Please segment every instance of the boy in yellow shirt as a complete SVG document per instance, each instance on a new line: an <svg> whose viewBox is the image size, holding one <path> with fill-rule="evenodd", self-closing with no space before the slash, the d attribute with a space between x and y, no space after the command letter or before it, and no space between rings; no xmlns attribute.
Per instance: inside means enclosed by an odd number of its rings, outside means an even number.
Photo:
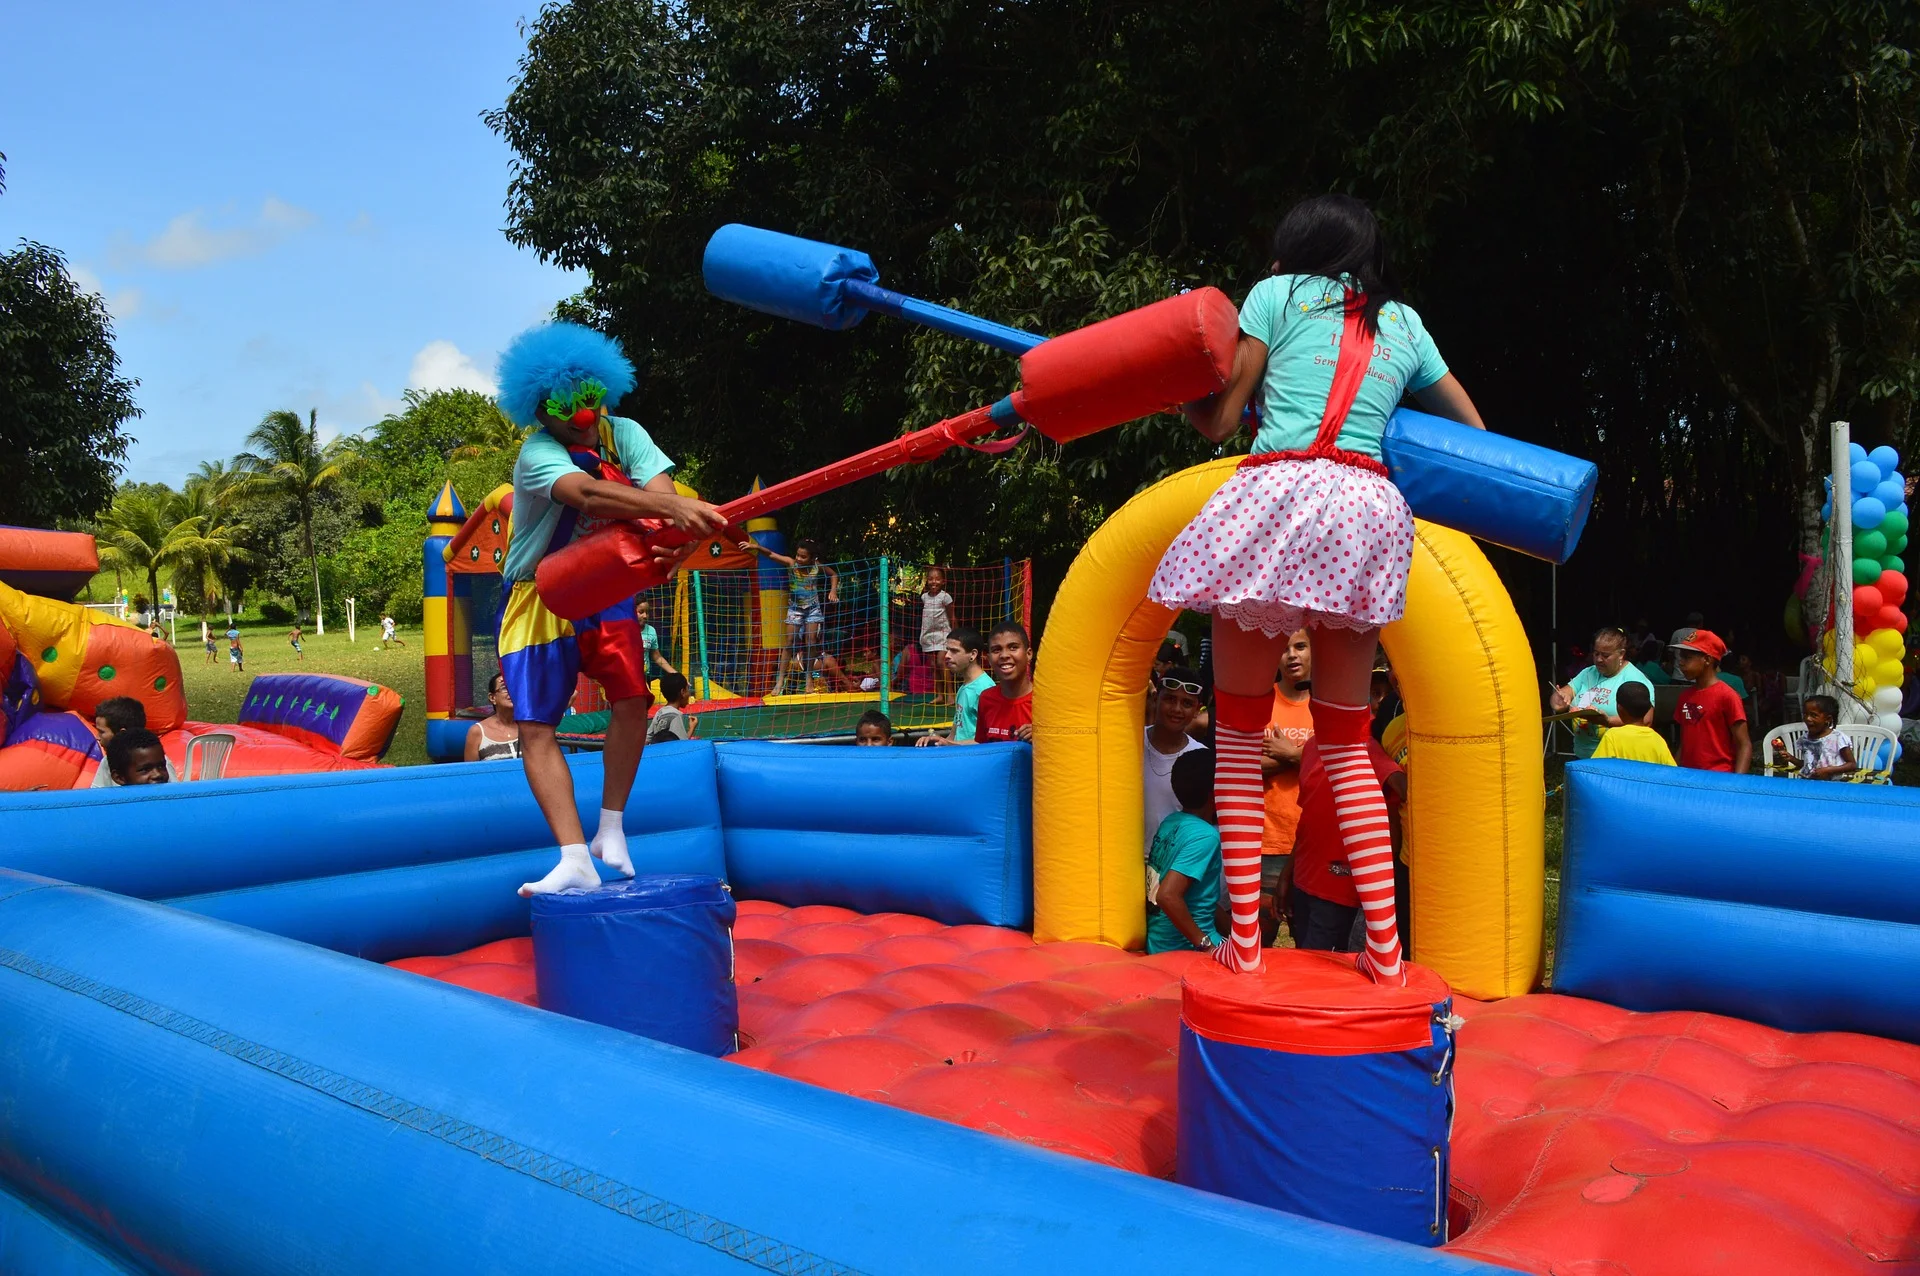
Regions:
<svg viewBox="0 0 1920 1276"><path fill-rule="evenodd" d="M1652 697L1648 687L1641 683L1624 682L1615 690L1614 707L1623 725L1605 730L1593 755L1594 760L1613 758L1671 766L1677 765L1664 738L1650 726L1653 714Z"/></svg>

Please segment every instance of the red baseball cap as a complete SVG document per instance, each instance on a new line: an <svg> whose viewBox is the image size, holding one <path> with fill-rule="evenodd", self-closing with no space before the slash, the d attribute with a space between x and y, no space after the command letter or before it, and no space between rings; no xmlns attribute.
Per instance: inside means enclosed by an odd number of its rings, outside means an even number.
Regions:
<svg viewBox="0 0 1920 1276"><path fill-rule="evenodd" d="M1726 643L1719 637L1707 629L1695 628L1680 631L1678 635L1679 640L1670 644L1671 649L1695 651L1716 661L1724 660L1728 649Z"/></svg>

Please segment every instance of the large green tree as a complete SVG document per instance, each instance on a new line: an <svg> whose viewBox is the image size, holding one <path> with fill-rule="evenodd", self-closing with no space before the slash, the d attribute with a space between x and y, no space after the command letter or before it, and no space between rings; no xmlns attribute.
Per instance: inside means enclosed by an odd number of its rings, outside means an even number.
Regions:
<svg viewBox="0 0 1920 1276"><path fill-rule="evenodd" d="M1412 300L1495 428L1601 461L1602 489L1582 552L1561 576L1578 625L1700 608L1750 634L1779 611L1820 464L1807 445L1831 416L1852 415L1866 440L1912 444L1916 290L1913 53L1917 7L1878 2L1628 5L1612 0L1410 0L1406 3L1096 0L813 0L778 8L737 0L573 0L541 11L514 89L490 121L516 151L508 234L591 279L569 310L622 337L644 372L630 406L673 452L698 457L714 496L734 495L759 471L782 477L1005 392L1016 378L1011 360L883 319L831 334L714 301L699 278L705 239L728 220L765 225L868 250L891 286L1050 332L1195 283L1219 284L1238 298L1264 272L1272 224L1300 196L1346 188L1374 202L1395 241ZM1159 417L1060 449L1027 446L1001 460L957 459L808 504L803 529L834 542L941 555L1034 554L1043 583L1118 500L1207 450L1173 418ZM1546 572L1502 562L1523 613L1544 623Z"/></svg>
<svg viewBox="0 0 1920 1276"><path fill-rule="evenodd" d="M1402 85L1403 109L1384 117L1365 147L1382 176L1411 177L1403 156L1409 136L1422 139L1419 203L1470 194L1487 168L1523 163L1515 140L1571 142L1585 173L1555 163L1535 184L1574 193L1602 217L1575 216L1604 236L1602 259L1619 269L1650 345L1617 331L1587 358L1596 369L1653 357L1676 336L1711 375L1714 404L1654 398L1654 422L1705 453L1732 448L1739 467L1787 480L1802 550L1816 549L1828 423L1850 417L1863 437L1914 449L1913 403L1920 386L1920 183L1914 142L1920 137L1919 6L1892 0L1807 5L1790 0L1749 0L1637 6L1605 1L1419 0L1394 6L1342 5L1336 16L1335 49L1352 64L1375 64ZM1664 467L1638 476L1649 490L1679 479L1682 500L1707 495L1728 468L1663 457Z"/></svg>
<svg viewBox="0 0 1920 1276"><path fill-rule="evenodd" d="M130 487L118 493L109 509L98 519L97 542L102 563L112 569L144 574L148 584L147 598L157 605L161 597L159 581L161 570L174 571L189 567L209 549L203 538L203 519L183 496L167 489Z"/></svg>
<svg viewBox="0 0 1920 1276"><path fill-rule="evenodd" d="M184 599L190 594L197 600L202 617L223 603L230 619L235 604L237 573L253 556L243 541L249 532L243 512L246 498L247 476L218 461L201 462L184 487L183 500L187 513L199 519L199 540L186 557L184 574L176 570L176 594Z"/></svg>
<svg viewBox="0 0 1920 1276"><path fill-rule="evenodd" d="M270 411L247 437L248 450L235 458L235 465L249 474L256 492L286 500L296 517L302 553L312 575L315 629L324 635L323 591L314 533L316 500L342 481L351 445L342 438L323 443L318 436L317 411L311 411L304 424L294 411Z"/></svg>
<svg viewBox="0 0 1920 1276"><path fill-rule="evenodd" d="M123 427L140 414L132 396L137 383L120 375L110 318L100 298L76 286L59 252L24 240L14 252L0 254L0 522L50 527L58 518L87 518L109 505L130 441Z"/></svg>

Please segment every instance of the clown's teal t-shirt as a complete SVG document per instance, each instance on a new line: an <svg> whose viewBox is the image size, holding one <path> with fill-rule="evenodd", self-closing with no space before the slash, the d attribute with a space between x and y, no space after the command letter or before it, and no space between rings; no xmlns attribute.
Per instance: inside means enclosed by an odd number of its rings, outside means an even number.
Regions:
<svg viewBox="0 0 1920 1276"><path fill-rule="evenodd" d="M535 431L523 442L513 470L514 503L511 534L502 572L505 583L533 580L566 507L550 498L554 484L562 477L578 470L564 444L544 428ZM608 417L621 469L637 487L674 468L672 463L637 423L624 417ZM576 519L574 540L601 524L583 514Z"/></svg>
<svg viewBox="0 0 1920 1276"><path fill-rule="evenodd" d="M1254 454L1307 448L1315 439L1331 390L1344 324L1342 283L1320 276L1282 275L1266 278L1252 288L1240 310L1240 331L1267 344L1269 354L1259 397L1263 420L1251 449ZM1372 362L1337 440L1337 446L1379 459L1386 422L1406 392L1422 390L1444 377L1449 370L1413 308L1390 301L1381 310Z"/></svg>

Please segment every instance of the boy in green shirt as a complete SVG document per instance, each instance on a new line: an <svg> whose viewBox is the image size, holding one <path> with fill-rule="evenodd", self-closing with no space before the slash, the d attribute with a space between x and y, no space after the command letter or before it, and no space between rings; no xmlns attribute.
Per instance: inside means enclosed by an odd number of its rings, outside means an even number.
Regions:
<svg viewBox="0 0 1920 1276"><path fill-rule="evenodd" d="M1158 829L1148 855L1147 876L1149 911L1147 938L1147 953L1187 950L1211 952L1221 941L1213 926L1222 869L1222 842L1215 824L1213 793L1214 753L1207 749L1196 749L1178 756L1172 769L1171 784L1182 809L1167 816Z"/></svg>
<svg viewBox="0 0 1920 1276"><path fill-rule="evenodd" d="M980 663L987 643L977 629L961 626L951 630L945 642L945 658L957 686L951 736L945 737L929 733L915 741L918 746L969 745L975 742L978 706L982 692L995 685L993 677L984 670Z"/></svg>

